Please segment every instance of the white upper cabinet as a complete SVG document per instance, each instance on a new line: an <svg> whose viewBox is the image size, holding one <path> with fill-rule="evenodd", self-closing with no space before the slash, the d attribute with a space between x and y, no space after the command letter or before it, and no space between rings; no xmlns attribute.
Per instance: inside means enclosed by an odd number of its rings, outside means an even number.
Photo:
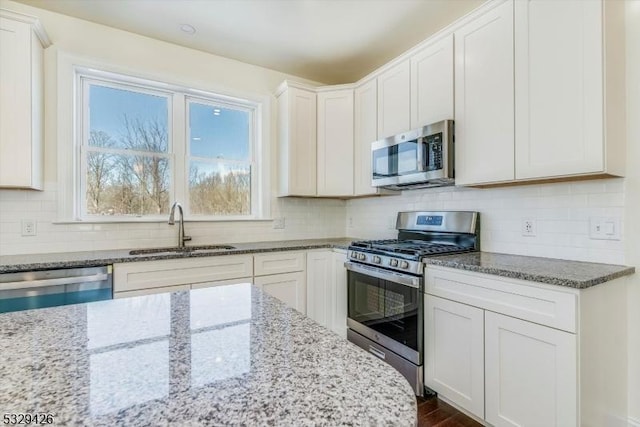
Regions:
<svg viewBox="0 0 640 427"><path fill-rule="evenodd" d="M316 147L317 143L316 126L316 93L312 90L294 86L286 81L278 90L278 105L279 191L279 196L316 196Z"/></svg>
<svg viewBox="0 0 640 427"><path fill-rule="evenodd" d="M442 39L421 49L418 53L412 56L410 61L411 65L411 129L418 128L442 120L454 118L454 69L453 34Z"/></svg>
<svg viewBox="0 0 640 427"><path fill-rule="evenodd" d="M411 129L410 116L410 61L406 60L389 69L378 76L377 80L378 110L378 139L380 139L410 130Z"/></svg>
<svg viewBox="0 0 640 427"><path fill-rule="evenodd" d="M354 193L356 196L369 195L377 194L377 189L371 186L372 176L372 157L371 144L377 140L377 82L374 78L355 88L354 92L355 98L355 145L354 154L355 158L354 169L354 183L355 189Z"/></svg>
<svg viewBox="0 0 640 427"><path fill-rule="evenodd" d="M36 18L0 9L0 168L0 188L18 188L43 190L43 156L44 152L43 139L43 49L49 46L50 42Z"/></svg>
<svg viewBox="0 0 640 427"><path fill-rule="evenodd" d="M468 23L455 32L455 119L456 145L455 161L456 185L468 185L512 181L514 177L514 88L513 23L513 0L508 0Z"/></svg>
<svg viewBox="0 0 640 427"><path fill-rule="evenodd" d="M354 192L354 92L352 88L318 92L317 97L317 196L352 196Z"/></svg>
<svg viewBox="0 0 640 427"><path fill-rule="evenodd" d="M604 35L605 13L613 20L624 2L569 0L554 2L543 0L515 1L516 149L516 179L546 178L573 175L609 173L622 174L622 158L611 153L624 143L624 137L610 135L612 139L606 138L604 120L617 120L624 115L624 105L605 114L604 70L603 66L604 52L603 40L615 41L625 24L607 25L608 33ZM608 71L616 74L608 77L612 84L606 88L609 97L620 93L619 83L624 81L623 62L617 67L612 67ZM622 49L617 43L612 43L606 53L616 57L615 49ZM609 122L610 126L620 127L619 123Z"/></svg>

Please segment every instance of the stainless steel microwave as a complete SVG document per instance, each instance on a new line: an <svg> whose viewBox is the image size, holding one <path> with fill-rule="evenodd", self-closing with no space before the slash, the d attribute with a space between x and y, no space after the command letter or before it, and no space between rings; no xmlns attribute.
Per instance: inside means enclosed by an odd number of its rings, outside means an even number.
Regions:
<svg viewBox="0 0 640 427"><path fill-rule="evenodd" d="M454 181L454 127L453 120L445 120L427 126L390 137L372 143L372 186L398 190L453 185Z"/></svg>

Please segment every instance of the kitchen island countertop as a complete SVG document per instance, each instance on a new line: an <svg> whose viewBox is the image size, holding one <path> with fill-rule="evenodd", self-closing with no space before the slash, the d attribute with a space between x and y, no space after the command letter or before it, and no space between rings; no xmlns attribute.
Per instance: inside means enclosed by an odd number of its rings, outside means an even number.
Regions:
<svg viewBox="0 0 640 427"><path fill-rule="evenodd" d="M403 376L388 365L324 328L250 284L246 283L196 290L1 314L0 319L0 407L7 413L51 413L56 425L136 426L141 425L314 425L374 425L413 426L416 422L416 400L411 388Z"/></svg>

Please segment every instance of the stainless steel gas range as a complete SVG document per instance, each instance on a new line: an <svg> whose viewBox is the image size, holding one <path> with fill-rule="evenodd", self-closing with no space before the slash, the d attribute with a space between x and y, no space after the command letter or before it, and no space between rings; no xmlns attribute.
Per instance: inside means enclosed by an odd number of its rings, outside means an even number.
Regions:
<svg viewBox="0 0 640 427"><path fill-rule="evenodd" d="M423 287L423 257L474 251L479 250L479 217L477 212L459 211L416 211L418 212L398 212L396 227L398 234L397 239L351 242L348 253L349 260L345 263L348 273L348 339L352 342L392 365L404 375L414 388L417 396L424 396L423 375L423 330L424 326Z"/></svg>

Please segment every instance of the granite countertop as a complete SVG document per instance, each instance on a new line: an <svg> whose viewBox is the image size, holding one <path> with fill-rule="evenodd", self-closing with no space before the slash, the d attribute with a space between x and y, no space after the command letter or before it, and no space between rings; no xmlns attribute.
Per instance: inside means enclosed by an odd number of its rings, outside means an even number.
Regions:
<svg viewBox="0 0 640 427"><path fill-rule="evenodd" d="M428 265L435 265L523 280L562 286L581 289L586 288L618 278L635 273L635 268L626 266L555 259L484 252L474 252L461 254L447 255L425 258L424 263Z"/></svg>
<svg viewBox="0 0 640 427"><path fill-rule="evenodd" d="M131 426L154 425L294 425L298 426L339 425L414 426L416 422L416 399L408 382L395 369L247 283L203 289L0 314L0 406L5 413L52 413L56 425Z"/></svg>
<svg viewBox="0 0 640 427"><path fill-rule="evenodd" d="M355 239L347 238L333 238L329 239L318 239L275 241L243 243L231 243L234 249L221 251L169 253L134 255L129 254L130 249L116 250L92 251L38 254L0 256L0 273L8 273L63 268L93 267L107 265L115 263L172 259L230 255L295 250L302 250L324 248L338 248L345 249Z"/></svg>

